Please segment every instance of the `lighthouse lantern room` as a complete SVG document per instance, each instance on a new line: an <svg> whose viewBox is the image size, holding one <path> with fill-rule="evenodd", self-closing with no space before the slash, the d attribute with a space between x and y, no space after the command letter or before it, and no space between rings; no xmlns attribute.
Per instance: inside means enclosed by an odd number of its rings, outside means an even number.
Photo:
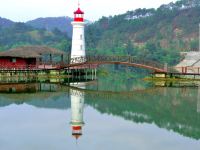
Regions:
<svg viewBox="0 0 200 150"><path fill-rule="evenodd" d="M74 12L74 21L79 22L83 22L84 20L84 12L80 10L82 9L78 8L77 11Z"/></svg>
<svg viewBox="0 0 200 150"><path fill-rule="evenodd" d="M85 43L84 28L85 24L84 19L84 13L80 8L79 6L78 8L74 13L74 21L71 23L73 27L72 45L71 54L71 59L79 57L84 57L86 56L85 47Z"/></svg>

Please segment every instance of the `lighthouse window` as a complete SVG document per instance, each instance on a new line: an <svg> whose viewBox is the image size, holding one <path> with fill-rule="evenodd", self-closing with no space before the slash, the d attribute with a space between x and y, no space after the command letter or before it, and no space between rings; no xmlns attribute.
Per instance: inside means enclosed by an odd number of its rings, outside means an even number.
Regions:
<svg viewBox="0 0 200 150"><path fill-rule="evenodd" d="M81 41L83 39L83 35L81 33L80 37Z"/></svg>
<svg viewBox="0 0 200 150"><path fill-rule="evenodd" d="M81 50L83 50L83 46L81 44L80 49Z"/></svg>

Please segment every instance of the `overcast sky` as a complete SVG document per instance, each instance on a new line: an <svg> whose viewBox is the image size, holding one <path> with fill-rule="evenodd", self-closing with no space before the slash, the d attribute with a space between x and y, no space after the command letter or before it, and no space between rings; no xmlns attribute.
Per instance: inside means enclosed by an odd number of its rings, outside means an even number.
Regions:
<svg viewBox="0 0 200 150"><path fill-rule="evenodd" d="M6 18L10 19L14 21L18 21L22 22L40 17L46 17L67 16L72 17L73 15L73 11L78 8L77 7L78 0L0 0L0 16ZM166 4L172 1L177 1L175 0L80 0L81 6L81 7L85 12L85 18L93 21L98 19L103 16L107 16L112 15L124 13L129 10L133 10L139 8L156 8L160 6L162 4Z"/></svg>

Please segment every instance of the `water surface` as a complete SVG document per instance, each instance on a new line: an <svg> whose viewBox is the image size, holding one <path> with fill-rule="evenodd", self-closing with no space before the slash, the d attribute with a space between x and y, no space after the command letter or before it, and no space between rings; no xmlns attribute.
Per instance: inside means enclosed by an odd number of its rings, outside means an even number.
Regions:
<svg viewBox="0 0 200 150"><path fill-rule="evenodd" d="M150 83L145 82L139 79L129 78L104 77L97 80L97 81L81 83L74 83L72 87L68 87L66 83L58 84L42 83L20 84L8 85L0 86L0 121L1 125L0 132L0 149L5 150L14 150L18 149L23 150L42 150L46 149L51 150L61 150L68 149L72 150L83 149L94 149L98 150L107 149L115 149L119 150L123 149L152 150L158 149L167 150L186 150L190 149L195 150L200 150L200 89L198 86L162 87L163 83L158 87ZM81 129L75 131L80 136L74 135L73 126L77 126L80 123ZM76 125L72 122L76 120Z"/></svg>

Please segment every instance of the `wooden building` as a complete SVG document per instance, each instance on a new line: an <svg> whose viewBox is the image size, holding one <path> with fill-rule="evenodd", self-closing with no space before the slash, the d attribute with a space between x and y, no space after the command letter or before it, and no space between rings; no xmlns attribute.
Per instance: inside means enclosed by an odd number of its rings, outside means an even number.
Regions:
<svg viewBox="0 0 200 150"><path fill-rule="evenodd" d="M65 52L52 48L44 46L23 46L25 47L21 47L8 50L9 51L0 52L0 68L1 70L18 69L52 69L57 67L56 64L59 65L59 64L64 62L64 57L66 54Z"/></svg>

